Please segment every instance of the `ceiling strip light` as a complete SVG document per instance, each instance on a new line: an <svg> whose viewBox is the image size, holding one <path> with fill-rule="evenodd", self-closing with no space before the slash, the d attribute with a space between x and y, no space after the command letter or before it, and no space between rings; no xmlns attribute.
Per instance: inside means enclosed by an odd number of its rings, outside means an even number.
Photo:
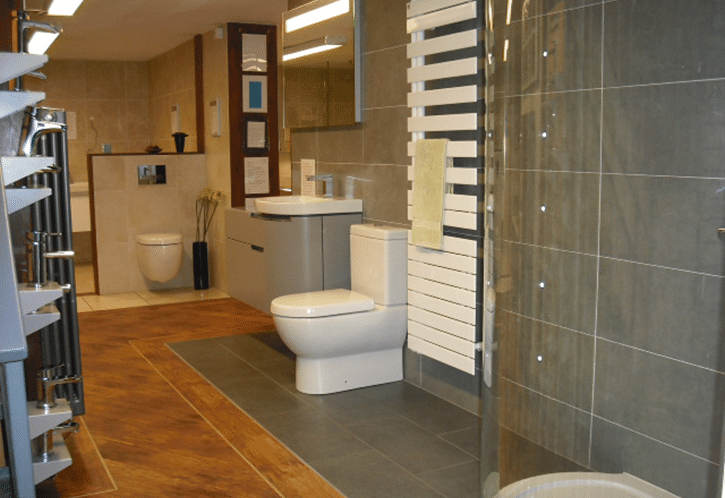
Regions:
<svg viewBox="0 0 725 498"><path fill-rule="evenodd" d="M285 32L289 33L302 28L348 13L350 9L350 5L349 0L337 0L333 2L290 18L285 21Z"/></svg>
<svg viewBox="0 0 725 498"><path fill-rule="evenodd" d="M45 53L59 35L59 33L55 33L42 31L34 31L27 43L27 53L31 54L40 55Z"/></svg>
<svg viewBox="0 0 725 498"><path fill-rule="evenodd" d="M78 8L83 1L84 0L52 0L52 1L48 9L48 15L53 16L72 16Z"/></svg>
<svg viewBox="0 0 725 498"><path fill-rule="evenodd" d="M345 44L347 40L343 37L324 37L305 43L288 47L285 48L283 52L283 61L288 61L309 55L337 48Z"/></svg>

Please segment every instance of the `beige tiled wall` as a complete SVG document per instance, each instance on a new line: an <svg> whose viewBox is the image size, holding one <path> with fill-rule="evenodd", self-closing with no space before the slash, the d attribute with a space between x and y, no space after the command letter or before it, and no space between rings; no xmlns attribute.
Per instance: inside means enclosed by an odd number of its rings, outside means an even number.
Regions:
<svg viewBox="0 0 725 498"><path fill-rule="evenodd" d="M69 163L73 182L87 182L87 169L86 154L91 153L102 153L102 144L110 144L113 153L142 152L150 143L150 131L148 63L143 62L61 60L51 60L41 71L49 78L45 81L32 78L24 78L27 90L44 91L47 97L40 105L51 107L58 107L75 114L76 138L69 140Z"/></svg>
<svg viewBox="0 0 725 498"><path fill-rule="evenodd" d="M193 271L191 246L195 239L196 224L195 215L195 198L206 182L204 155L180 155L93 156L93 163L97 253L99 272L99 294L105 294L144 290L189 287L193 285ZM164 284L148 281L141 275L137 261L136 235L153 232L169 232L182 233L184 240L184 255L180 274L173 280ZM167 185L137 185L137 166L148 164L155 165L166 164Z"/></svg>
<svg viewBox="0 0 725 498"><path fill-rule="evenodd" d="M175 148L172 136L171 115L171 108L174 104L179 106L180 118L180 131L187 134L184 152L197 152L196 111L195 72L194 40L192 39L167 52L148 61L149 73L149 91L151 126L150 138L154 144L159 146L166 152L174 152Z"/></svg>
<svg viewBox="0 0 725 498"><path fill-rule="evenodd" d="M225 242L225 230L223 212L223 207L230 207L231 189L229 121L228 107L229 97L227 42L225 25L223 39L216 39L212 31L203 35L204 83L205 109L206 178L209 186L222 191L226 195L225 205L219 207L208 236L209 250L210 279L212 286L224 291L228 289L227 280ZM208 111L210 101L219 98L222 128L220 136L211 136L211 112Z"/></svg>

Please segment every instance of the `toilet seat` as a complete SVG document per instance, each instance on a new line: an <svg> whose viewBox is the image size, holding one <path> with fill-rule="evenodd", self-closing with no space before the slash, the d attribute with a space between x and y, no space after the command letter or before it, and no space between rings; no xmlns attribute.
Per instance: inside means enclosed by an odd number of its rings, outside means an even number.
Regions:
<svg viewBox="0 0 725 498"><path fill-rule="evenodd" d="M152 245L150 246L179 244L184 240L182 234L176 233L149 233L147 234L139 234L136 238L137 242L142 245Z"/></svg>
<svg viewBox="0 0 725 498"><path fill-rule="evenodd" d="M271 304L271 314L279 316L293 318L318 318L336 315L369 311L374 309L374 302L372 298L351 290L339 289L328 290L287 295L274 299Z"/></svg>

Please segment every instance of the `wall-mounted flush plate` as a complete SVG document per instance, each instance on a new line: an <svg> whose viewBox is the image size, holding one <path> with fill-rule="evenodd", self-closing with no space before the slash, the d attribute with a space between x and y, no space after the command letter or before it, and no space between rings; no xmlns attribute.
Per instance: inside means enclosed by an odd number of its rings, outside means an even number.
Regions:
<svg viewBox="0 0 725 498"><path fill-rule="evenodd" d="M138 165L138 184L143 185L166 184L166 169L165 165Z"/></svg>

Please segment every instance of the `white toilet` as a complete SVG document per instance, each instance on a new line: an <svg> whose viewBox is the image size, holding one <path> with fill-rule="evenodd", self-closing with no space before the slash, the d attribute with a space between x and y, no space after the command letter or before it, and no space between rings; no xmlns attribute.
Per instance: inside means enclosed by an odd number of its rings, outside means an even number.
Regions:
<svg viewBox="0 0 725 498"><path fill-rule="evenodd" d="M146 279L162 283L169 281L176 277L181 267L183 252L183 238L181 234L175 233L150 233L137 235L138 262L141 272Z"/></svg>
<svg viewBox="0 0 725 498"><path fill-rule="evenodd" d="M369 225L351 225L350 232L351 281L353 290L337 289L281 296L272 301L271 310L277 330L282 340L296 355L296 388L301 392L309 394L326 394L402 380L403 376L402 350L407 330L407 229Z"/></svg>

